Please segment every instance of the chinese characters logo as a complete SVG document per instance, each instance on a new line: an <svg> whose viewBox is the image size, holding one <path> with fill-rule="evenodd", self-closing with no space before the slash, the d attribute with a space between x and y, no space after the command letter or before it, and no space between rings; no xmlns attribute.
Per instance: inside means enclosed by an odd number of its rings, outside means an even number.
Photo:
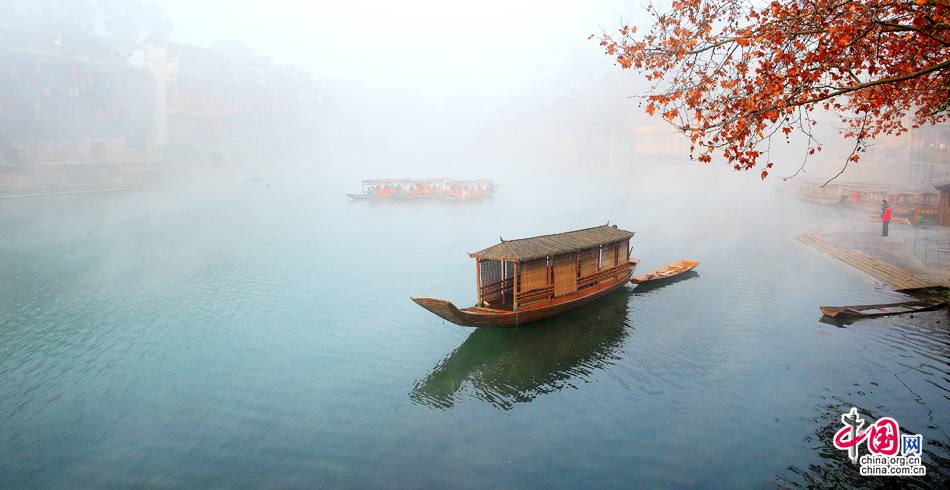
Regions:
<svg viewBox="0 0 950 490"><path fill-rule="evenodd" d="M920 434L901 434L898 422L891 417L883 417L865 428L866 420L861 418L856 408L852 407L849 412L841 415L843 427L836 432L833 442L836 448L848 451L849 459L855 464L861 462L861 475L904 476L926 475L926 469L921 462L923 438ZM860 445L865 445L869 453L859 457Z"/></svg>

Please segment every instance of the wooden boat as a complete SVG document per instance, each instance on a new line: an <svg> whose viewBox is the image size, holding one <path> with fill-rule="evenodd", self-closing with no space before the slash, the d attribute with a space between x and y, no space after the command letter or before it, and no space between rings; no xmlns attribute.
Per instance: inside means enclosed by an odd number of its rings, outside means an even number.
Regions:
<svg viewBox="0 0 950 490"><path fill-rule="evenodd" d="M824 315L837 320L875 317L916 312L937 309L947 305L947 300L940 298L926 298L926 299L896 303L846 306L821 306L820 309Z"/></svg>
<svg viewBox="0 0 950 490"><path fill-rule="evenodd" d="M816 183L804 182L800 186L798 195L800 199L815 203L829 205L836 205L842 202L843 197L836 188L824 188Z"/></svg>
<svg viewBox="0 0 950 490"><path fill-rule="evenodd" d="M496 183L486 180L459 181L452 179L442 178L434 179L374 179L361 181L362 192L358 194L347 192L346 196L354 200L413 200L426 199L473 200L491 196L495 193L498 187Z"/></svg>
<svg viewBox="0 0 950 490"><path fill-rule="evenodd" d="M841 203L843 199L841 196L831 195L805 194L799 194L799 198L806 201L819 204L828 205L837 205Z"/></svg>
<svg viewBox="0 0 950 490"><path fill-rule="evenodd" d="M488 180L467 180L463 181L449 181L445 190L439 197L448 200L469 200L467 201L482 199L493 196L497 191L498 185Z"/></svg>
<svg viewBox="0 0 950 490"><path fill-rule="evenodd" d="M950 295L950 288L943 286L926 286L922 287L897 289L896 292L908 295L920 299L924 299L933 297L946 298Z"/></svg>
<svg viewBox="0 0 950 490"><path fill-rule="evenodd" d="M503 240L498 244L468 255L476 260L477 293L478 299L475 306L462 309L445 300L422 297L411 297L414 302L446 320L459 325L477 327L508 327L521 325L547 318L594 301L615 291L629 280L639 260L630 258L629 241L635 233L607 225L562 233L515 240Z"/></svg>
<svg viewBox="0 0 950 490"><path fill-rule="evenodd" d="M474 329L457 349L443 359L423 378L417 379L409 397L415 403L441 409L452 408L469 388L476 398L506 411L521 403L527 403L544 394L556 392L578 378L587 378L592 372L608 366L631 332L627 327L629 304L635 289L624 287L592 304L563 314L545 321L543 327L526 329L484 328Z"/></svg>
<svg viewBox="0 0 950 490"><path fill-rule="evenodd" d="M687 260L678 260L668 265L649 273L634 277L629 281L634 284L640 284L670 279L680 275L697 267L700 263L695 261Z"/></svg>

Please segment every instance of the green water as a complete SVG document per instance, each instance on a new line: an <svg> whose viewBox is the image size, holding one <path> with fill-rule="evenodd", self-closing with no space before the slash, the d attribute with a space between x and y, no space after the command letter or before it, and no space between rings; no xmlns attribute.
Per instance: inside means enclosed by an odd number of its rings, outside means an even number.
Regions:
<svg viewBox="0 0 950 490"><path fill-rule="evenodd" d="M766 186L744 182L723 192L699 173L674 172L679 187L639 184L636 174L506 183L495 199L477 203L349 203L338 186L277 179L201 188L0 201L0 480L0 487L150 486L285 487L724 487L790 485L882 485L863 477L830 442L842 412L854 405L871 418L891 415L907 433L923 433L928 476L916 484L939 487L947 482L950 375L946 312L874 320L841 328L819 322L818 305L886 302L903 297L793 240L797 232L835 215ZM466 307L474 301L474 265L466 254L498 240L597 225L609 221L639 233L632 243L644 271L684 257L703 262L686 280L648 291L628 287L580 310L518 330L473 330L445 323L408 300L411 295L436 296Z"/></svg>

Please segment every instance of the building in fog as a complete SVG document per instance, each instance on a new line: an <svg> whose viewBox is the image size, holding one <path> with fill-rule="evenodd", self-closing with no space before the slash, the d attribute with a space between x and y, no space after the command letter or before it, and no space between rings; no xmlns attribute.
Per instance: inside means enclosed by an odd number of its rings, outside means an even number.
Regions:
<svg viewBox="0 0 950 490"><path fill-rule="evenodd" d="M66 185L118 184L170 177L194 177L211 173L261 171L264 165L283 165L305 153L316 129L320 96L318 86L309 74L299 69L275 66L240 46L223 45L221 49L207 49L164 41L140 42L132 49L117 49L113 39L87 31L64 36L62 30L48 26L26 6L24 15L0 19L0 190L14 188L60 188Z"/></svg>
<svg viewBox="0 0 950 490"><path fill-rule="evenodd" d="M680 132L673 126L663 121L650 124L643 124L634 128L634 150L638 156L649 159L666 160L671 160L678 163L689 159L690 143L689 137Z"/></svg>
<svg viewBox="0 0 950 490"><path fill-rule="evenodd" d="M249 162L261 163L270 159L294 158L297 141L312 139L305 132L313 130L319 96L316 86L306 73L294 69L272 66L242 49L232 53L173 43L147 45L144 50L145 64L155 76L153 98L155 119L152 136L157 146L163 149L163 157L174 161L217 166Z"/></svg>
<svg viewBox="0 0 950 490"><path fill-rule="evenodd" d="M892 192L933 192L934 185L950 180L950 123L934 126L926 126L910 130L901 136L881 136L870 142L870 146L856 165L851 165L838 181L842 183L854 183L887 185ZM831 161L828 170L834 169L839 162ZM909 121L905 123L910 127Z"/></svg>
<svg viewBox="0 0 950 490"><path fill-rule="evenodd" d="M52 50L32 51L17 49L0 49L0 135L4 140L4 158L15 163L32 162L60 162L79 163L144 159L152 106L149 87L151 73L111 59L78 59Z"/></svg>
<svg viewBox="0 0 950 490"><path fill-rule="evenodd" d="M152 107L150 86L152 75L146 70L129 64L112 52L104 39L92 36L66 43L60 34L17 25L3 24L0 46L0 178L7 184L24 184L38 179L67 180L78 183L109 179L115 171L115 166L125 162L141 162L148 158L148 138Z"/></svg>

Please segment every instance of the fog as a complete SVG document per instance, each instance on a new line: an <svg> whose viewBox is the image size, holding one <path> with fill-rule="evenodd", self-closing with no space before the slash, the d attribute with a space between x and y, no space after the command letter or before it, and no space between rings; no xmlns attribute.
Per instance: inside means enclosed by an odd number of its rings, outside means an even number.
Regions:
<svg viewBox="0 0 950 490"><path fill-rule="evenodd" d="M363 179L387 178L489 179L501 187L494 203L474 202L484 219L468 233L458 233L455 247L477 247L496 236L519 237L593 226L609 221L660 237L685 241L670 221L713 230L716 213L762 199L770 203L779 179L763 182L753 173L736 174L723 164L701 165L689 159L687 139L643 112L638 98L648 87L633 73L620 71L589 35L627 21L638 22L644 7L636 2L345 2L44 1L2 0L5 15L0 23L0 197L21 235L69 242L71 236L94 237L100 257L79 254L109 276L142 260L169 263L186 270L204 265L202 251L238 239L229 223L257 229L266 221L308 213L338 217L350 226L377 226L385 214L351 208L345 193L360 193ZM122 229L148 222L146 233L183 233L202 223L187 243L148 257ZM776 156L779 172L792 173L800 162L803 146ZM400 220L421 219L431 211L396 202ZM742 240L747 230L719 230L721 239ZM106 191L131 192L116 202L95 196ZM462 209L447 219L473 219L471 209ZM65 196L66 201L43 201L44 196ZM154 279L173 286L177 276ZM483 217L511 211L507 219ZM636 214L657 213L651 220Z"/></svg>
<svg viewBox="0 0 950 490"><path fill-rule="evenodd" d="M648 88L637 74L621 71L589 36L625 22L642 23L645 19L643 2L499 1L464 3L431 1L275 2L236 1L226 2L84 0L80 2L3 0L5 15L0 24L0 187L5 195L95 190L219 179L309 176L301 181L332 183L338 189L356 190L361 179L385 177L486 178L509 184L543 176L626 173L635 168L639 179L660 178L650 172L657 163L690 166L687 140L659 119L646 117L637 98ZM818 132L827 150L807 167L820 176L834 172L848 149L840 144L830 117ZM774 153L775 177L793 174L801 162L805 142L796 140ZM708 175L730 174L715 160ZM741 177L749 186L778 184L780 177L761 185Z"/></svg>
<svg viewBox="0 0 950 490"><path fill-rule="evenodd" d="M876 304L907 299L793 239L804 231L837 220L876 240L880 225L866 220L871 212L797 200L800 182L822 182L839 170L851 147L838 136L835 114L818 114L817 138L826 148L796 176L807 147L801 137L772 142L770 176L734 171L719 158L704 166L690 159L688 139L640 106L648 87L637 73L621 71L589 36L627 22L644 26L646 0L398 1L0 0L0 293L0 487L251 487L324 488L612 488L641 482L644 487L812 485L817 481L865 484L844 454L814 441L831 437L845 409L898 417L906 432L924 434L927 470L946 480L945 396L950 372L911 366L948 365L944 312L859 328L836 328L818 322L819 304ZM483 284L469 253L508 240L608 224L636 233L630 243L639 265L624 261L613 241L615 264L573 278L574 291L558 295L553 256L546 290L554 308L582 306L549 319L506 329L467 329L444 321L409 297L441 298L464 309L482 299ZM934 182L949 179L946 148L950 130L934 128L879 142L841 179L930 193ZM649 272L681 258L702 262L695 271L655 288L628 285L626 274ZM362 180L435 178L387 187ZM891 237L896 245L918 236L908 226ZM501 291L516 291L510 277L487 285ZM525 314L514 306L499 315ZM750 443L750 427L763 435Z"/></svg>

